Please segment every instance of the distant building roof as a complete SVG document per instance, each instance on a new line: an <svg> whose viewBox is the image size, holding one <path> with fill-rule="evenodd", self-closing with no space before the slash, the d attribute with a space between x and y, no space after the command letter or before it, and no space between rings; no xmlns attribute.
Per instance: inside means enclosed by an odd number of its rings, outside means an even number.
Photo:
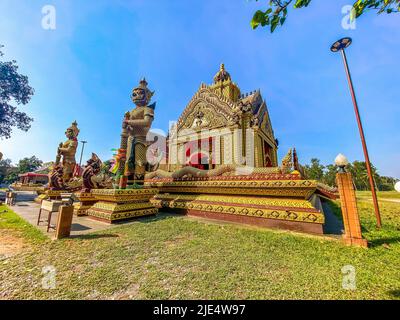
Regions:
<svg viewBox="0 0 400 320"><path fill-rule="evenodd" d="M33 172L36 173L43 174L47 174L49 173L51 168L54 164L54 162L48 162L46 163L45 163L40 167Z"/></svg>
<svg viewBox="0 0 400 320"><path fill-rule="evenodd" d="M48 177L48 175L46 174L42 174L34 172L29 172L27 173L20 174L17 176L22 177Z"/></svg>

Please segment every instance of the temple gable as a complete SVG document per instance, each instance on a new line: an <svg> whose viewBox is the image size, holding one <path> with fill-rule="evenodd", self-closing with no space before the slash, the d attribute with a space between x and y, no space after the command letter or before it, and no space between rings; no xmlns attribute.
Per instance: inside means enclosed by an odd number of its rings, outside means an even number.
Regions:
<svg viewBox="0 0 400 320"><path fill-rule="evenodd" d="M236 116L234 111L235 105L217 93L202 85L202 86L193 97L185 109L177 122L178 130L187 129L197 129L225 127L227 125L231 125L235 124Z"/></svg>
<svg viewBox="0 0 400 320"><path fill-rule="evenodd" d="M214 83L210 85L202 84L182 113L177 122L174 132L169 134L178 137L169 145L169 170L175 170L183 166L194 166L204 169L216 168L220 165L231 164L244 165L258 167L272 167L277 166L277 144L272 127L266 104L259 90L242 95L239 88L232 80L230 75L222 64L219 71L214 77Z"/></svg>

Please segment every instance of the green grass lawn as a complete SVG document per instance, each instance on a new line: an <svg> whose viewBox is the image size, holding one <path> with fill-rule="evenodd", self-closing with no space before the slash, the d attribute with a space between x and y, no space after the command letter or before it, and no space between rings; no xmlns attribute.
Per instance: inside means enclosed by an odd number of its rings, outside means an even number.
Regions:
<svg viewBox="0 0 400 320"><path fill-rule="evenodd" d="M376 230L371 201L361 199L359 203L364 234L371 244L369 249L343 246L339 241L281 231L242 227L237 225L209 223L179 216L160 215L157 219L144 219L131 224L79 238L56 241L44 240L42 235L19 219L14 213L0 214L0 231L15 232L25 239L28 248L11 257L0 261L0 299L167 299L375 299L400 299L400 203L381 202L383 230ZM342 268L347 264L356 268L356 291L342 289ZM56 289L42 289L42 268L49 265L56 267Z"/></svg>
<svg viewBox="0 0 400 320"><path fill-rule="evenodd" d="M44 234L13 212L8 207L4 205L0 205L0 231L9 231L15 234L21 235L21 236L32 244L41 243L49 239L44 235Z"/></svg>
<svg viewBox="0 0 400 320"><path fill-rule="evenodd" d="M394 191L387 191L383 192L377 192L378 198L383 199L399 199L400 201L400 192ZM357 198L367 199L366 198L372 199L371 192L372 191L357 191Z"/></svg>

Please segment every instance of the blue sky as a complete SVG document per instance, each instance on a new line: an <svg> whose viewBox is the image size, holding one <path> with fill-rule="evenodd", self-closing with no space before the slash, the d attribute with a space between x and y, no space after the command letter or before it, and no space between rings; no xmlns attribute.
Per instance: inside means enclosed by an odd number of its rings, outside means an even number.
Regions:
<svg viewBox="0 0 400 320"><path fill-rule="evenodd" d="M344 30L341 25L343 6L352 2L348 0L313 0L309 8L290 12L286 25L271 35L266 29L252 30L249 23L255 10L262 8L267 1L225 0L50 1L0 0L0 43L5 44L5 59L17 59L21 73L28 75L36 94L28 105L21 108L36 120L28 134L15 129L11 139L0 141L0 150L15 162L26 156L36 155L44 161L54 160L57 146L64 138L64 130L76 119L81 130L80 138L88 141L84 160L94 151L104 160L112 156L110 149L118 147L122 115L133 107L129 97L131 90L144 75L148 81L150 88L156 91L154 98L157 102L156 117L152 127L167 131L169 120L176 120L202 81L209 84L222 61L244 93L260 88L267 102L276 136L280 142L279 157L283 156L291 146L297 147L301 163L305 163L315 156L326 164L331 163L340 151L352 161L363 157L357 126L340 55L331 53L329 49L332 42L343 36L351 36L354 42L347 52L364 124L371 160L378 168L381 174L400 178L400 149L398 91L400 80L400 15L378 16L372 13L359 19L355 30ZM42 7L47 4L55 5L57 17L55 30L44 30L41 25Z"/></svg>

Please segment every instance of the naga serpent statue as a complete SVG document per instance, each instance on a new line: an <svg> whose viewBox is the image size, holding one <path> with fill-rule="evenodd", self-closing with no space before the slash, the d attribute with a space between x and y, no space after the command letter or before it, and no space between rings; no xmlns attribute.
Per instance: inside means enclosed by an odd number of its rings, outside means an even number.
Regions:
<svg viewBox="0 0 400 320"><path fill-rule="evenodd" d="M49 180L50 190L63 190L71 192L81 191L86 193L91 191L91 189L95 189L112 188L112 177L100 174L101 169L103 164L99 157L94 153L92 153L92 157L88 160L86 165L83 171L82 177L76 177L70 180L66 184L63 178L63 167L59 164L55 165L53 169L49 175Z"/></svg>
<svg viewBox="0 0 400 320"><path fill-rule="evenodd" d="M52 190L63 190L67 189L67 187L64 182L63 177L63 168L60 164L56 164L53 169L49 174L49 189Z"/></svg>
<svg viewBox="0 0 400 320"><path fill-rule="evenodd" d="M222 165L217 168L210 170L204 170L189 166L184 167L174 172L170 172L163 170L159 170L146 174L145 178L146 180L155 179L160 179L167 178L178 179L186 177L202 178L222 176L227 174L235 176L243 175L260 174L274 174L282 172L279 167L270 167L256 168L247 166L231 165Z"/></svg>
<svg viewBox="0 0 400 320"><path fill-rule="evenodd" d="M164 170L159 170L146 174L145 178L146 180L157 179L170 178L175 179L179 179L187 177L200 178L214 177L226 175L235 176L246 175L269 174L278 174L282 173L285 174L290 173L293 169L293 152L291 148L287 154L282 160L282 163L280 167L255 167L235 165L222 165L217 168L210 170L204 170L189 166L184 167L173 172L169 172ZM297 161L297 154L296 159Z"/></svg>
<svg viewBox="0 0 400 320"><path fill-rule="evenodd" d="M92 153L92 157L88 160L82 175L82 181L83 187L81 192L89 192L93 189L97 189L110 188L112 187L112 178L110 177L99 176L102 166L102 162L98 156L94 153Z"/></svg>

